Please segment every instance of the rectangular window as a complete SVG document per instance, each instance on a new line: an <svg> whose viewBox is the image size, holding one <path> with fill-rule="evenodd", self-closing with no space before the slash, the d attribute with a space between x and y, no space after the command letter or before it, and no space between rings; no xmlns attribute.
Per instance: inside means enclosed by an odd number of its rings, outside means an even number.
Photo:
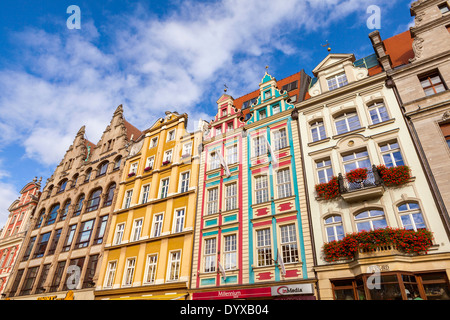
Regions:
<svg viewBox="0 0 450 320"><path fill-rule="evenodd" d="M161 181L161 193L160 191L161 199L166 198L168 194L169 182L169 178L167 178L162 180Z"/></svg>
<svg viewBox="0 0 450 320"><path fill-rule="evenodd" d="M218 212L218 189L217 187L208 190L207 207L207 214L213 214Z"/></svg>
<svg viewBox="0 0 450 320"><path fill-rule="evenodd" d="M117 245L121 244L123 237L125 225L125 223L121 223L116 226L116 228L115 235L113 244L116 245Z"/></svg>
<svg viewBox="0 0 450 320"><path fill-rule="evenodd" d="M297 87L298 81L296 81L298 80L294 81L288 84L283 86L282 89L283 90L287 91L287 92L297 89Z"/></svg>
<svg viewBox="0 0 450 320"><path fill-rule="evenodd" d="M210 238L212 239L207 239L205 240L204 259L205 263L204 268L204 272L215 272L216 270L216 238Z"/></svg>
<svg viewBox="0 0 450 320"><path fill-rule="evenodd" d="M236 144L232 146L227 148L226 150L227 154L227 164L229 165L234 164L238 162L238 148Z"/></svg>
<svg viewBox="0 0 450 320"><path fill-rule="evenodd" d="M355 152L345 155L342 156L342 160L344 164L345 172L348 172L357 168L366 168L371 169L371 163L368 154L369 153L365 150L359 152Z"/></svg>
<svg viewBox="0 0 450 320"><path fill-rule="evenodd" d="M233 183L225 186L225 203L226 211L233 210L237 209L237 183Z"/></svg>
<svg viewBox="0 0 450 320"><path fill-rule="evenodd" d="M387 112L386 108L383 102L378 102L371 104L368 108L372 122L372 124L375 124L383 122L389 120L389 116Z"/></svg>
<svg viewBox="0 0 450 320"><path fill-rule="evenodd" d="M110 288L113 286L115 274L116 273L117 261L110 261L108 264L104 285L105 288Z"/></svg>
<svg viewBox="0 0 450 320"><path fill-rule="evenodd" d="M157 146L158 138L159 137L156 137L152 138L150 145L150 148L153 148Z"/></svg>
<svg viewBox="0 0 450 320"><path fill-rule="evenodd" d="M163 161L163 165L165 165L171 162L172 160L172 150L169 150L164 153Z"/></svg>
<svg viewBox="0 0 450 320"><path fill-rule="evenodd" d="M142 198L141 203L143 204L148 202L148 198L149 194L150 186L149 184L142 186Z"/></svg>
<svg viewBox="0 0 450 320"><path fill-rule="evenodd" d="M347 78L345 74L345 72L344 72L337 75L327 78L327 81L328 87L330 91L346 85L348 84Z"/></svg>
<svg viewBox="0 0 450 320"><path fill-rule="evenodd" d="M436 71L429 74L419 77L419 80L424 91L426 96L430 96L444 91L446 90L444 83L440 75L437 71Z"/></svg>
<svg viewBox="0 0 450 320"><path fill-rule="evenodd" d="M311 130L312 140L313 142L322 140L326 138L326 134L324 124L322 121L318 121L316 122L311 124Z"/></svg>
<svg viewBox="0 0 450 320"><path fill-rule="evenodd" d="M45 292L44 284L47 279L51 265L52 264L47 264L43 266L43 269L40 276L35 293L38 294Z"/></svg>
<svg viewBox="0 0 450 320"><path fill-rule="evenodd" d="M185 172L181 174L180 185L180 191L181 193L186 192L189 190L189 184L190 172Z"/></svg>
<svg viewBox="0 0 450 320"><path fill-rule="evenodd" d="M93 244L100 244L103 242L103 238L105 233L108 219L108 215L105 215L100 218L101 220L102 221L98 224L95 237Z"/></svg>
<svg viewBox="0 0 450 320"><path fill-rule="evenodd" d="M57 291L61 283L62 277L63 279L63 274L66 262L67 261L59 261L57 265L52 282L50 287L49 292L53 292Z"/></svg>
<svg viewBox="0 0 450 320"><path fill-rule="evenodd" d="M133 192L133 190L130 190L126 191L126 192L124 204L124 208L130 208Z"/></svg>
<svg viewBox="0 0 450 320"><path fill-rule="evenodd" d="M218 153L214 151L215 152L211 152L209 159L209 169L212 170L216 169L220 167L220 162Z"/></svg>
<svg viewBox="0 0 450 320"><path fill-rule="evenodd" d="M279 150L287 147L288 146L287 139L286 129L284 128L276 131L274 131L273 136L274 148L275 150Z"/></svg>
<svg viewBox="0 0 450 320"><path fill-rule="evenodd" d="M281 109L280 104L275 104L277 105L273 105L272 108L272 113L273 115L277 114L281 112Z"/></svg>
<svg viewBox="0 0 450 320"><path fill-rule="evenodd" d="M20 269L22 270L18 270L18 271L15 278L9 295L12 296L14 296L16 293L21 280L24 272L24 269Z"/></svg>
<svg viewBox="0 0 450 320"><path fill-rule="evenodd" d="M146 277L144 282L147 283L154 283L156 278L157 259L157 255L155 254L151 254L153 255L149 255L147 259L147 266Z"/></svg>
<svg viewBox="0 0 450 320"><path fill-rule="evenodd" d="M28 295L30 294L39 269L39 265L35 267L29 268L26 275L22 288L20 295Z"/></svg>
<svg viewBox="0 0 450 320"><path fill-rule="evenodd" d="M83 269L85 258L86 257L81 257L83 258L79 258L71 259L67 270L66 273L65 279L63 283L64 283L62 290L68 290L68 287L71 286L76 287L77 290L78 289L82 286L79 282L79 278L78 280L76 276L72 276L70 275L74 275L77 269L75 268L70 271L69 267L74 266L78 267L79 273L81 275Z"/></svg>
<svg viewBox="0 0 450 320"><path fill-rule="evenodd" d="M38 258L44 256L45 251L47 247L48 242L51 234L51 232L47 232L47 233L41 235L37 244L37 248L36 248L34 253L33 258Z"/></svg>
<svg viewBox="0 0 450 320"><path fill-rule="evenodd" d="M438 7L441 13L444 14L448 13L450 10L450 9L447 3L443 3L439 5L438 6Z"/></svg>
<svg viewBox="0 0 450 320"><path fill-rule="evenodd" d="M257 98L253 98L253 99L248 100L244 102L243 101L242 110L249 108L253 103L255 103L257 100Z"/></svg>
<svg viewBox="0 0 450 320"><path fill-rule="evenodd" d="M265 137L261 136L259 136L253 139L253 155L256 156L260 156L266 154L267 154L267 143Z"/></svg>
<svg viewBox="0 0 450 320"><path fill-rule="evenodd" d="M329 159L319 160L321 161L316 161L316 167L318 178L319 183L326 183L330 181L333 176L333 172L331 164L331 160L328 158Z"/></svg>
<svg viewBox="0 0 450 320"><path fill-rule="evenodd" d="M404 161L403 161L399 146L397 142L392 142L394 143L390 143L380 144L380 150L386 167L393 167L397 166L404 165Z"/></svg>
<svg viewBox="0 0 450 320"><path fill-rule="evenodd" d="M264 176L259 176L255 178L255 188L256 204L257 204L269 201L268 186L267 175L262 175Z"/></svg>
<svg viewBox="0 0 450 320"><path fill-rule="evenodd" d="M167 137L167 141L171 141L175 139L175 130L171 130L171 132L170 130Z"/></svg>
<svg viewBox="0 0 450 320"><path fill-rule="evenodd" d="M236 269L237 265L237 245L236 236L235 234L233 235L229 235L224 237L224 253L225 267L224 265L225 270L227 270Z"/></svg>
<svg viewBox="0 0 450 320"><path fill-rule="evenodd" d="M345 113L335 118L335 122L336 130L337 134L341 134L355 130L361 128L358 116L356 112L351 112L349 113Z"/></svg>
<svg viewBox="0 0 450 320"><path fill-rule="evenodd" d="M136 259L134 258L127 259L126 266L123 282L123 286L131 286L133 282L133 279L135 268Z"/></svg>
<svg viewBox="0 0 450 320"><path fill-rule="evenodd" d="M149 170L153 169L154 164L154 160L155 158L153 155L152 157L148 157L146 161L146 164L145 169Z"/></svg>
<svg viewBox="0 0 450 320"><path fill-rule="evenodd" d="M86 221L82 223L81 224L77 240L75 246L75 248L80 248L87 247L89 244L95 219L91 219L93 220Z"/></svg>
<svg viewBox="0 0 450 320"><path fill-rule="evenodd" d="M155 214L153 218L153 225L152 236L155 237L159 237L161 234L163 222L163 214Z"/></svg>
<svg viewBox="0 0 450 320"><path fill-rule="evenodd" d="M192 142L188 142L190 143L185 143L183 146L182 153L182 157L187 157L191 155L192 149Z"/></svg>
<svg viewBox="0 0 450 320"><path fill-rule="evenodd" d="M27 260L29 257L33 248L34 244L36 240L36 236L35 236L31 238L29 242L22 260L23 261Z"/></svg>
<svg viewBox="0 0 450 320"><path fill-rule="evenodd" d="M62 249L63 252L68 251L69 251L74 237L77 226L76 224L70 226L66 237L64 245Z"/></svg>
<svg viewBox="0 0 450 320"><path fill-rule="evenodd" d="M266 110L260 110L259 113L259 119L261 120L265 118L266 118Z"/></svg>
<svg viewBox="0 0 450 320"><path fill-rule="evenodd" d="M278 198L290 197L292 195L291 186L290 176L290 172L289 168L285 169L279 170L277 172L277 182Z"/></svg>
<svg viewBox="0 0 450 320"><path fill-rule="evenodd" d="M185 209L180 209L175 211L175 216L173 230L174 233L182 232L184 227L185 213Z"/></svg>
<svg viewBox="0 0 450 320"><path fill-rule="evenodd" d="M138 241L140 238L142 228L143 220L144 219L138 219L134 221L132 235L132 241Z"/></svg>
<svg viewBox="0 0 450 320"><path fill-rule="evenodd" d="M283 259L283 263L292 263L298 261L298 253L296 237L296 231L295 224L290 224L280 227L281 243L281 252Z"/></svg>
<svg viewBox="0 0 450 320"><path fill-rule="evenodd" d="M228 124L227 122L227 131L232 131L234 129L234 125L233 122L229 122Z"/></svg>
<svg viewBox="0 0 450 320"><path fill-rule="evenodd" d="M49 255L54 254L59 241L60 236L62 231L62 227L61 229L56 230L54 235L49 249L47 253L47 255Z"/></svg>
<svg viewBox="0 0 450 320"><path fill-rule="evenodd" d="M134 173L136 174L137 172L138 166L138 162L135 162L130 165L130 169L129 174Z"/></svg>
<svg viewBox="0 0 450 320"><path fill-rule="evenodd" d="M93 281L98 262L98 259L99 255L97 254L89 257L88 263L86 271L83 282L82 288L92 288L94 287L94 283Z"/></svg>
<svg viewBox="0 0 450 320"><path fill-rule="evenodd" d="M268 228L266 229L258 230L256 231L257 261L257 265L260 266L265 266L272 265L272 255L271 242L270 229Z"/></svg>
<svg viewBox="0 0 450 320"><path fill-rule="evenodd" d="M168 280L171 281L175 281L179 280L179 276L181 261L181 251L174 251L176 252L171 252L169 256L169 269L168 276L169 274Z"/></svg>

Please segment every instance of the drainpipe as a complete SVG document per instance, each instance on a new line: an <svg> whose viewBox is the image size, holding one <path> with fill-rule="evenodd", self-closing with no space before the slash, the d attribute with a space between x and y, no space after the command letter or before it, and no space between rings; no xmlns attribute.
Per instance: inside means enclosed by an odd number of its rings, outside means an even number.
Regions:
<svg viewBox="0 0 450 320"><path fill-rule="evenodd" d="M397 88L394 81L389 74L386 80L386 87L392 89L399 104L407 126L409 133L413 140L415 149L419 157L421 164L422 168L426 174L425 175L428 183L432 190L432 194L436 205L437 205L439 214L444 224L444 228L445 228L448 239L450 240L450 224L449 215L444 203L433 174L420 141L419 136L411 119L406 113L402 100L400 96Z"/></svg>
<svg viewBox="0 0 450 320"><path fill-rule="evenodd" d="M312 251L314 263L317 265L317 258L316 253L314 236L312 222L311 212L307 180L305 173L305 167L303 150L302 143L300 128L298 120L298 110L295 106L291 114L291 118L296 121L298 130L300 150L302 169L303 178L304 182L305 193L305 197L307 208L308 221L312 246ZM316 270L314 270L314 274L317 281L316 283L317 291L317 297L320 301L320 293L318 279Z"/></svg>

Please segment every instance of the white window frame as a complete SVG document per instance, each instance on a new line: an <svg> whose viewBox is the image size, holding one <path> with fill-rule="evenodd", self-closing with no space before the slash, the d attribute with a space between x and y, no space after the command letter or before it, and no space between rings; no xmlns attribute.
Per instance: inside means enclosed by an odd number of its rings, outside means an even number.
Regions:
<svg viewBox="0 0 450 320"><path fill-rule="evenodd" d="M184 228L186 212L186 208L184 206L183 208L179 208L174 210L174 217L173 222L172 233L176 233L183 232ZM182 212L182 214L181 215L178 213Z"/></svg>
<svg viewBox="0 0 450 320"><path fill-rule="evenodd" d="M369 107L368 108L369 114L371 121L372 124L376 124L381 123L390 119L390 117L384 102L374 102L367 106ZM387 117L387 119L382 119L385 118L384 113Z"/></svg>
<svg viewBox="0 0 450 320"><path fill-rule="evenodd" d="M131 207L132 198L133 194L133 189L130 189L125 191L124 203L123 204L123 209L126 209Z"/></svg>
<svg viewBox="0 0 450 320"><path fill-rule="evenodd" d="M273 261L272 238L272 231L270 227L266 228L263 228L255 230L255 240L256 250L255 250L257 266L268 266L273 265Z"/></svg>
<svg viewBox="0 0 450 320"><path fill-rule="evenodd" d="M254 190L255 194L255 203L257 204L266 202L270 200L269 189L269 185L268 176L266 175L259 175L254 177L255 182L255 186Z"/></svg>
<svg viewBox="0 0 450 320"><path fill-rule="evenodd" d="M123 239L125 227L125 222L124 222L116 225L113 242L113 245L117 245L121 244Z"/></svg>
<svg viewBox="0 0 450 320"><path fill-rule="evenodd" d="M226 148L227 158L227 164L230 165L237 163L238 163L238 148L237 144L234 144Z"/></svg>
<svg viewBox="0 0 450 320"><path fill-rule="evenodd" d="M103 287L106 288L112 288L114 284L114 281L117 268L117 260L111 260L113 261L108 261L108 265L104 280Z"/></svg>
<svg viewBox="0 0 450 320"><path fill-rule="evenodd" d="M182 152L182 156L189 155L193 154L192 153L192 141L188 142L184 144L183 143Z"/></svg>
<svg viewBox="0 0 450 320"><path fill-rule="evenodd" d="M169 252L168 270L167 273L167 281L172 282L179 281L180 279L181 265L181 254L182 254L181 250L174 250ZM172 258L174 258L174 254L176 254L175 259ZM173 275L175 275L175 278L172 278ZM172 269L175 269L176 273L172 271L175 271Z"/></svg>
<svg viewBox="0 0 450 320"><path fill-rule="evenodd" d="M295 223L290 223L279 226L280 238L280 245L281 255L284 263L294 263L298 262L299 258L298 246L297 239L297 227Z"/></svg>
<svg viewBox="0 0 450 320"><path fill-rule="evenodd" d="M253 157L258 157L267 154L267 143L265 137L262 135L261 135L254 137L252 140L253 148L252 146Z"/></svg>
<svg viewBox="0 0 450 320"><path fill-rule="evenodd" d="M291 172L290 167L280 168L276 173L277 189L277 191L278 199L292 196Z"/></svg>
<svg viewBox="0 0 450 320"><path fill-rule="evenodd" d="M211 273L216 272L217 268L217 237L212 237L214 238L210 238L204 239L204 253L203 255L204 259L204 263L203 267L205 273Z"/></svg>
<svg viewBox="0 0 450 320"><path fill-rule="evenodd" d="M274 150L279 150L285 148L289 146L287 136L287 128L280 128L282 129L276 130L274 131L272 135L273 139L272 140L273 143L271 144L274 146Z"/></svg>
<svg viewBox="0 0 450 320"><path fill-rule="evenodd" d="M139 161L137 161L130 164L130 166L129 175L130 173L134 173L136 174L138 169L138 165Z"/></svg>
<svg viewBox="0 0 450 320"><path fill-rule="evenodd" d="M206 202L207 208L207 215L215 214L215 213L219 212L219 189L218 186L207 189L207 200L206 198L207 204Z"/></svg>
<svg viewBox="0 0 450 320"><path fill-rule="evenodd" d="M343 134L357 130L361 128L361 123L357 112L356 113L356 110L352 111L346 112L338 116L333 118L337 135ZM350 125L350 121L348 120L356 118L358 123L358 127L352 128ZM346 130L342 132L339 132L338 127L338 122L342 122L345 124L345 128ZM357 122L352 120L352 121L356 123Z"/></svg>
<svg viewBox="0 0 450 320"><path fill-rule="evenodd" d="M153 214L152 225L151 236L152 238L159 237L161 236L163 227L164 217L164 213Z"/></svg>
<svg viewBox="0 0 450 320"><path fill-rule="evenodd" d="M168 177L160 180L160 186L159 195L160 199L166 198L168 196L168 192L170 183L170 177ZM167 180L167 186L165 183ZM163 195L163 193L164 189L165 191Z"/></svg>
<svg viewBox="0 0 450 320"><path fill-rule="evenodd" d="M151 184L146 184L142 186L141 196L141 200L140 203L142 204L147 203L149 199L150 185Z"/></svg>
<svg viewBox="0 0 450 320"><path fill-rule="evenodd" d="M146 167L151 167L153 170L154 164L155 156L150 156L152 157L148 157L146 160L146 166L144 167L148 168Z"/></svg>
<svg viewBox="0 0 450 320"><path fill-rule="evenodd" d="M209 170L214 170L220 168L220 161L218 153L219 151L217 150L215 150L209 153Z"/></svg>
<svg viewBox="0 0 450 320"><path fill-rule="evenodd" d="M158 259L158 254L156 253L152 253L154 254L148 254L147 256L145 272L144 284L151 284L155 283L156 279L156 275Z"/></svg>
<svg viewBox="0 0 450 320"><path fill-rule="evenodd" d="M171 149L169 150L168 150L164 152L163 163L168 161L169 163L172 162L173 150Z"/></svg>
<svg viewBox="0 0 450 320"><path fill-rule="evenodd" d="M176 136L176 129L173 129L168 132L166 142L172 141L175 140Z"/></svg>
<svg viewBox="0 0 450 320"><path fill-rule="evenodd" d="M330 91L331 91L344 86L348 84L348 79L346 76L346 75L345 71L344 71L330 77L326 78L328 89ZM330 83L330 82L334 82L335 83Z"/></svg>
<svg viewBox="0 0 450 320"><path fill-rule="evenodd" d="M227 270L233 270L237 268L237 234L233 233L235 234L227 234L223 235L223 253L224 269ZM226 240L231 239L230 242Z"/></svg>
<svg viewBox="0 0 450 320"><path fill-rule="evenodd" d="M138 241L140 238L142 230L143 222L143 218L138 218L133 221L133 228L132 232L131 241Z"/></svg>
<svg viewBox="0 0 450 320"><path fill-rule="evenodd" d="M345 235L345 231L343 225L342 217L340 215L334 214L324 219L325 235L327 239L327 242L336 241L341 240ZM332 234L331 237L328 233L328 229L332 229ZM338 233L338 227L342 227L342 233Z"/></svg>
<svg viewBox="0 0 450 320"><path fill-rule="evenodd" d="M157 147L158 143L158 137L153 137L150 142L150 148L154 148Z"/></svg>
<svg viewBox="0 0 450 320"><path fill-rule="evenodd" d="M330 181L334 174L330 158L323 158L325 159L317 160L315 161L316 171L317 175L318 183L326 183ZM318 173L323 172L324 174L325 181L321 180L320 174ZM331 176L329 171L329 170L331 170Z"/></svg>
<svg viewBox="0 0 450 320"><path fill-rule="evenodd" d="M189 190L190 178L190 171L186 171L181 173L180 172L179 187L179 192L181 193L186 192ZM186 176L187 174L187 178L186 180Z"/></svg>
<svg viewBox="0 0 450 320"><path fill-rule="evenodd" d="M379 145L380 151L383 161L384 164L388 167L390 167L386 162L385 156L389 156L389 157L394 168L395 167L403 164L397 163L397 161L394 156L394 153L399 153L401 158L401 162L405 165L405 161L402 154L399 143L396 141L392 141L390 142L380 143ZM396 147L394 146L397 145ZM386 147L388 148L383 148Z"/></svg>
<svg viewBox="0 0 450 320"><path fill-rule="evenodd" d="M312 123L310 123L310 127L311 137L312 142L314 142L322 140L326 138L326 132L324 123L321 119L319 122L319 120Z"/></svg>
<svg viewBox="0 0 450 320"><path fill-rule="evenodd" d="M136 264L136 257L130 257L132 258L127 258L126 261L125 268L123 276L122 285L124 287L128 287L132 286L133 282Z"/></svg>
<svg viewBox="0 0 450 320"><path fill-rule="evenodd" d="M225 210L227 211L234 210L238 208L238 203L237 205L238 199L237 182L231 182L233 183L226 184L225 187Z"/></svg>

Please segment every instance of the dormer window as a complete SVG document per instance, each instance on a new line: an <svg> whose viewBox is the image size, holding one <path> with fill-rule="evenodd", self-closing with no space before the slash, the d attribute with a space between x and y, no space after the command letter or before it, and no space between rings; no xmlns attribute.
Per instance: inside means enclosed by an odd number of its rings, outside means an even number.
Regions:
<svg viewBox="0 0 450 320"><path fill-rule="evenodd" d="M222 130L221 126L219 126L215 128L215 132L216 136L222 134Z"/></svg>
<svg viewBox="0 0 450 320"><path fill-rule="evenodd" d="M344 86L348 84L347 78L345 72L343 72L341 73L331 77L327 78L327 81L328 87L330 91Z"/></svg>
<svg viewBox="0 0 450 320"><path fill-rule="evenodd" d="M268 90L264 92L264 99L269 99L271 96L271 90Z"/></svg>
<svg viewBox="0 0 450 320"><path fill-rule="evenodd" d="M266 118L266 110L264 109L265 110L260 110L259 113L259 119L261 120L265 118Z"/></svg>
<svg viewBox="0 0 450 320"><path fill-rule="evenodd" d="M448 13L450 11L449 7L447 3L443 3L443 4L438 5L438 7L441 13L444 14Z"/></svg>
<svg viewBox="0 0 450 320"><path fill-rule="evenodd" d="M175 130L171 130L171 132L170 130L167 137L167 141L171 141L175 139Z"/></svg>
<svg viewBox="0 0 450 320"><path fill-rule="evenodd" d="M227 109L225 108L223 109L222 110L222 117L228 116L227 115Z"/></svg>
<svg viewBox="0 0 450 320"><path fill-rule="evenodd" d="M244 102L242 106L242 110L245 109L249 108L252 104L256 102L256 100L258 99L255 98L251 99L247 101Z"/></svg>

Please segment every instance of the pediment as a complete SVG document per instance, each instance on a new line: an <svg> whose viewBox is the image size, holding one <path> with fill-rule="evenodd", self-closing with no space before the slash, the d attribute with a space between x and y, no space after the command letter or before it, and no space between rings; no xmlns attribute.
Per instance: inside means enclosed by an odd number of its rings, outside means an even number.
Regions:
<svg viewBox="0 0 450 320"><path fill-rule="evenodd" d="M319 72L327 69L349 60L352 62L356 61L355 60L355 56L352 54L329 54L328 56L319 63L313 71L313 73L316 77Z"/></svg>

